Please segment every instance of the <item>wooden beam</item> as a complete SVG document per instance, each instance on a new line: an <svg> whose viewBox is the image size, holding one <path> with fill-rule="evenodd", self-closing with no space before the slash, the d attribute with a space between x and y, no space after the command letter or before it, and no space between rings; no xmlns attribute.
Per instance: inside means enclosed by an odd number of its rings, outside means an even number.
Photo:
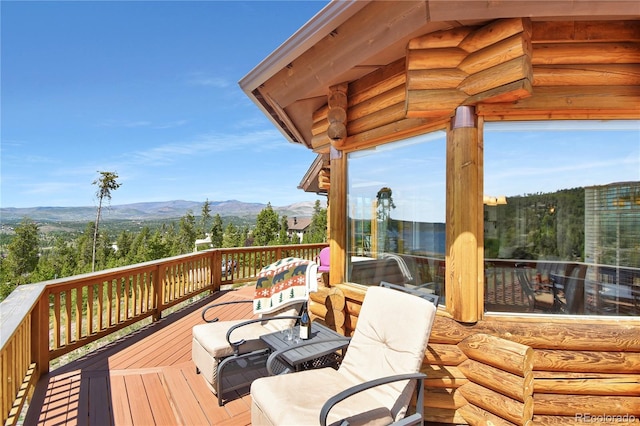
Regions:
<svg viewBox="0 0 640 426"><path fill-rule="evenodd" d="M623 42L640 41L640 27L637 20L621 21L536 21L532 23L532 41L537 42L547 43L570 42Z"/></svg>
<svg viewBox="0 0 640 426"><path fill-rule="evenodd" d="M345 278L346 262L347 251L346 248L346 224L348 219L347 215L346 200L346 190L347 164L346 155L334 148L331 149L330 172L332 181L331 184L331 190L328 196L330 213L328 218L329 224L330 269L329 277L331 285L343 283Z"/></svg>
<svg viewBox="0 0 640 426"><path fill-rule="evenodd" d="M447 133L447 170L446 201L447 223L446 254L445 258L447 274L445 278L447 311L458 321L466 323L477 322L481 317L482 313L478 308L480 281L478 274L478 250L482 243L482 229L478 229L477 215L482 213L481 179L479 139L476 117L471 107L459 107Z"/></svg>

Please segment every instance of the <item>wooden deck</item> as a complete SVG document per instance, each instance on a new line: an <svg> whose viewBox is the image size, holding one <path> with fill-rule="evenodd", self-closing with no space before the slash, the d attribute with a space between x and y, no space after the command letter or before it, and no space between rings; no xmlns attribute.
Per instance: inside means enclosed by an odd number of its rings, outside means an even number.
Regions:
<svg viewBox="0 0 640 426"><path fill-rule="evenodd" d="M217 293L203 301L175 313L128 336L55 370L42 377L37 386L24 421L26 425L235 425L250 425L250 399L248 388L226 396L228 402L222 407L218 406L216 397L209 389L202 378L197 375L191 357L191 328L202 321L200 314L202 306L216 302L252 298L253 286L237 290ZM219 310L221 320L251 317L251 304L234 304Z"/></svg>

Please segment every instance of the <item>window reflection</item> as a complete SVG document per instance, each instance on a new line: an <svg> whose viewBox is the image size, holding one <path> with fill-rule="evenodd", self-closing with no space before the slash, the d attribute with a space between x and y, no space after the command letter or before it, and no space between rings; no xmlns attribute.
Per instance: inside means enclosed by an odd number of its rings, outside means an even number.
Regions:
<svg viewBox="0 0 640 426"><path fill-rule="evenodd" d="M555 314L640 315L640 121L571 121L547 122L486 123L484 136L485 240L485 308L490 311L530 312Z"/></svg>
<svg viewBox="0 0 640 426"><path fill-rule="evenodd" d="M348 154L348 249L347 281L365 285L379 285L381 281L419 288L442 296L444 291L446 148L446 135L444 130Z"/></svg>

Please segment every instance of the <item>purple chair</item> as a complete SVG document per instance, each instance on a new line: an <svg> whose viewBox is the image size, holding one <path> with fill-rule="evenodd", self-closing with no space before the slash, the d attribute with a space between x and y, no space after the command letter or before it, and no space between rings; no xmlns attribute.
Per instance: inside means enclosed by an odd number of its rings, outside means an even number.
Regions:
<svg viewBox="0 0 640 426"><path fill-rule="evenodd" d="M318 265L319 263L318 272L321 273L329 273L330 267L329 268L330 260L330 251L329 247L324 247L320 252L318 258Z"/></svg>

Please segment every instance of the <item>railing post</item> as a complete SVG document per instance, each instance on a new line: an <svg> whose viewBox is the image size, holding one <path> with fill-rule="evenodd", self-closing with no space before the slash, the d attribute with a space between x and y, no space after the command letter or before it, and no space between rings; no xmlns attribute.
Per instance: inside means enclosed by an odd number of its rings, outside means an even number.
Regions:
<svg viewBox="0 0 640 426"><path fill-rule="evenodd" d="M211 278L210 276L211 281L211 285L212 291L216 291L220 289L222 277L221 269L222 267L222 254L220 250L217 249L212 251L212 257Z"/></svg>
<svg viewBox="0 0 640 426"><path fill-rule="evenodd" d="M36 362L37 370L36 374L37 376L36 381L40 376L49 372L49 292L46 288L42 293L39 300L34 308L32 312L31 327L31 354L32 362Z"/></svg>
<svg viewBox="0 0 640 426"><path fill-rule="evenodd" d="M153 277L153 285L155 297L155 311L151 319L155 322L160 320L162 316L162 309L164 298L164 287L162 284L161 273L164 269L162 265L158 265L155 270Z"/></svg>

